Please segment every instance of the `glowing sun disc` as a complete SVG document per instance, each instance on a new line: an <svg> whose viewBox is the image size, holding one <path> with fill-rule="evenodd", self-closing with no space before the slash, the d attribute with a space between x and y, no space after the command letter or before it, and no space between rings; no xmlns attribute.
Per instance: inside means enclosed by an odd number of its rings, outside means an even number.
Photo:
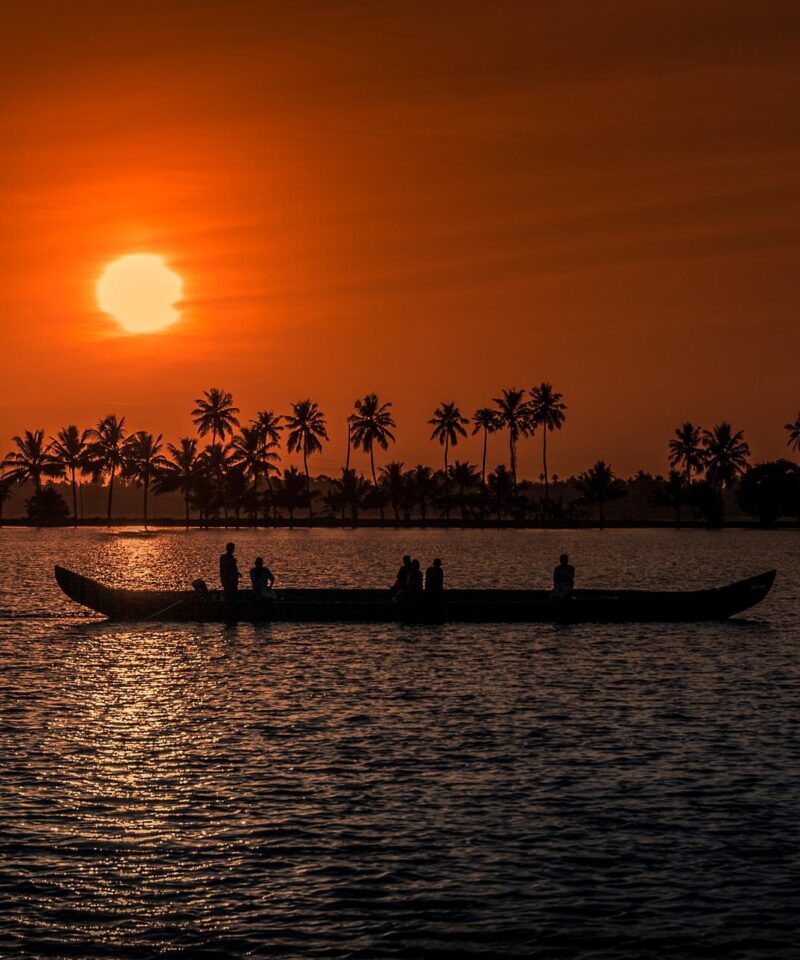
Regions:
<svg viewBox="0 0 800 960"><path fill-rule="evenodd" d="M180 317L180 313L173 305L182 299L183 282L180 276L169 268L162 257L154 254L139 253L126 255L108 264L97 282L97 302L102 311L114 317L125 331L132 333L145 333L159 331L175 323Z"/></svg>

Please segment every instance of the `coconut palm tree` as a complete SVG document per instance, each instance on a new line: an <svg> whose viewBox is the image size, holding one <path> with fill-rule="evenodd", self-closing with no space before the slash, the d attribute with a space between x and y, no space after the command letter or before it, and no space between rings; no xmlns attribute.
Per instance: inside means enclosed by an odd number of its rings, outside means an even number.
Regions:
<svg viewBox="0 0 800 960"><path fill-rule="evenodd" d="M503 513L511 509L514 497L513 477L504 464L499 464L488 479L488 488L494 501L496 517L500 523Z"/></svg>
<svg viewBox="0 0 800 960"><path fill-rule="evenodd" d="M688 501L691 490L684 474L677 470L671 469L667 480L662 481L655 498L656 505L668 506L675 510L676 520L676 527L680 527L682 520L682 506Z"/></svg>
<svg viewBox="0 0 800 960"><path fill-rule="evenodd" d="M201 437L212 434L211 446L215 446L218 438L224 442L226 437L232 435L239 422L236 415L240 409L234 406L232 394L218 388L212 388L203 392L203 396L195 400L196 406L192 411L193 420Z"/></svg>
<svg viewBox="0 0 800 960"><path fill-rule="evenodd" d="M457 502L461 511L462 519L467 519L468 513L468 499L467 490L476 488L480 481L480 476L475 465L469 462L464 462L456 460L450 468L450 478L458 490Z"/></svg>
<svg viewBox="0 0 800 960"><path fill-rule="evenodd" d="M623 481L619 479L614 475L611 465L602 460L598 460L592 467L578 476L575 483L581 499L584 503L597 505L600 528L603 528L605 523L604 508L606 503L626 496L628 491Z"/></svg>
<svg viewBox="0 0 800 960"><path fill-rule="evenodd" d="M547 458L547 434L556 430L560 430L564 422L566 406L562 401L564 396L553 389L552 384L543 381L539 386L531 389L530 412L531 422L534 430L538 427L542 427L543 446L542 450L545 491L545 517L549 519L550 507L550 501L549 480Z"/></svg>
<svg viewBox="0 0 800 960"><path fill-rule="evenodd" d="M123 446L126 435L125 424L125 417L119 418L113 413L103 418L96 427L89 431L91 442L88 456L93 478L97 482L104 474L108 474L107 522L111 523L112 504L115 474L122 466L124 461Z"/></svg>
<svg viewBox="0 0 800 960"><path fill-rule="evenodd" d="M524 391L513 388L502 390L502 396L492 399L497 408L496 412L498 428L508 429L509 440L510 462L513 490L516 495L517 481L517 469L516 446L519 438L529 436L533 429L529 404L526 400Z"/></svg>
<svg viewBox="0 0 800 960"><path fill-rule="evenodd" d="M436 494L438 485L434 474L430 467L418 464L411 473L411 488L413 492L413 498L418 508L422 521L426 521L428 507Z"/></svg>
<svg viewBox="0 0 800 960"><path fill-rule="evenodd" d="M400 520L400 514L407 492L407 484L406 475L403 470L404 463L395 461L387 464L380 469L380 484L392 507L396 521Z"/></svg>
<svg viewBox="0 0 800 960"><path fill-rule="evenodd" d="M669 440L669 463L672 468L682 471L687 484L691 484L693 473L699 473L704 468L705 452L701 442L702 429L687 421L675 429L673 438Z"/></svg>
<svg viewBox="0 0 800 960"><path fill-rule="evenodd" d="M329 440L326 425L326 421L316 402L307 399L292 404L292 414L286 418L287 422L288 436L287 448L290 453L302 450L308 503L309 519L313 519L313 514L310 477L308 466L308 456L322 451L322 443L320 439Z"/></svg>
<svg viewBox="0 0 800 960"><path fill-rule="evenodd" d="M371 506L375 498L376 493L373 485L368 482L363 476L357 475L354 469L343 468L341 477L332 480L332 489L324 499L332 516L339 512L345 504L349 505L351 520L354 526L358 521L360 510Z"/></svg>
<svg viewBox="0 0 800 960"><path fill-rule="evenodd" d="M10 499L13 481L6 476L2 476L0 479L0 526L2 526L3 514L3 510L5 503Z"/></svg>
<svg viewBox="0 0 800 960"><path fill-rule="evenodd" d="M156 478L154 485L156 492L180 491L184 498L186 527L188 530L190 519L190 506L192 494L198 478L198 441L194 438L184 437L179 440L179 446L169 443L167 446L171 459L165 463L162 470Z"/></svg>
<svg viewBox="0 0 800 960"><path fill-rule="evenodd" d="M71 483L73 504L73 522L77 527L78 517L78 482L77 475L84 472L88 469L90 432L87 430L81 431L74 424L61 429L55 438L50 437L50 449L52 457L64 475L68 475Z"/></svg>
<svg viewBox="0 0 800 960"><path fill-rule="evenodd" d="M744 440L743 431L734 432L730 423L723 421L711 430L704 430L701 438L706 476L711 486L719 492L726 486L732 486L739 475L749 466L750 447Z"/></svg>
<svg viewBox="0 0 800 960"><path fill-rule="evenodd" d="M290 527L293 523L295 510L302 505L308 493L307 478L303 478L295 465L284 470L282 478L276 481L276 496L279 504L286 509L289 515Z"/></svg>
<svg viewBox="0 0 800 960"><path fill-rule="evenodd" d="M795 452L800 451L800 413L798 413L797 419L791 423L786 423L785 428L789 434L789 438L787 441L787 445Z"/></svg>
<svg viewBox="0 0 800 960"><path fill-rule="evenodd" d="M162 453L163 446L161 434L156 437L146 431L139 431L129 436L124 444L123 451L124 458L122 468L122 476L143 487L143 517L145 530L148 522L148 500L151 484L168 465L168 460Z"/></svg>
<svg viewBox="0 0 800 960"><path fill-rule="evenodd" d="M378 485L374 460L374 448L376 444L386 451L390 442L396 442L391 428L397 426L390 412L391 402L381 403L376 393L372 393L355 401L355 414L351 416L349 425L353 448L369 452L374 491L378 496ZM379 497L379 506L381 521L385 520L383 505Z"/></svg>
<svg viewBox="0 0 800 960"><path fill-rule="evenodd" d="M264 461L271 465L266 468L266 478L269 491L269 499L272 503L274 516L276 516L276 507L271 475L272 469L271 464L278 462L280 458L279 452L281 440L281 435L284 429L283 423L284 417L275 413L271 410L263 410L256 414L255 423L261 432L264 454ZM268 516L268 512L265 508L265 521Z"/></svg>
<svg viewBox="0 0 800 960"><path fill-rule="evenodd" d="M481 484L485 487L486 481L486 465L488 445L488 435L493 432L498 428L497 413L490 408L484 407L476 410L472 418L473 427L472 434L473 436L482 430L483 434L483 442L481 476Z"/></svg>
<svg viewBox="0 0 800 960"><path fill-rule="evenodd" d="M261 427L256 420L250 427L242 427L239 434L234 436L230 444L231 458L231 465L242 470L244 476L252 480L252 496L251 501L254 511L254 520L257 525L258 513L258 481L263 472L269 477L270 470L276 471L275 462L279 459L279 455L269 448L270 442L265 440Z"/></svg>
<svg viewBox="0 0 800 960"><path fill-rule="evenodd" d="M430 439L436 439L444 449L445 512L446 518L450 516L449 478L449 448L457 446L459 438L467 435L464 425L469 423L467 418L463 417L455 402L443 402L435 409L433 418L427 422L434 427Z"/></svg>
<svg viewBox="0 0 800 960"><path fill-rule="evenodd" d="M41 489L42 477L57 477L61 469L50 453L50 445L45 442L44 430L25 431L23 436L16 435L12 438L17 449L8 452L0 467L5 470L4 479L9 480L13 483L33 482L38 496Z"/></svg>

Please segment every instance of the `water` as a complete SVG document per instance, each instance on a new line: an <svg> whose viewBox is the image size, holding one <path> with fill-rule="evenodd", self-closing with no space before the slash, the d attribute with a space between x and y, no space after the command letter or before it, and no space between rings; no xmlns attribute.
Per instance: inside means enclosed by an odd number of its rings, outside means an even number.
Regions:
<svg viewBox="0 0 800 960"><path fill-rule="evenodd" d="M0 541L0 957L435 957L492 956L625 958L795 956L800 925L799 534L746 532L328 531L168 532L146 541L97 532L3 530ZM122 626L91 619L59 595L50 574L55 561L115 583L170 587L200 575L213 582L217 555L230 535L245 559L262 552L284 584L388 584L403 552L444 557L450 585L543 583L563 546L572 553L584 584L663 586L719 583L776 566L780 575L772 595L747 618L729 624L555 627L546 625L409 627L396 625Z"/></svg>

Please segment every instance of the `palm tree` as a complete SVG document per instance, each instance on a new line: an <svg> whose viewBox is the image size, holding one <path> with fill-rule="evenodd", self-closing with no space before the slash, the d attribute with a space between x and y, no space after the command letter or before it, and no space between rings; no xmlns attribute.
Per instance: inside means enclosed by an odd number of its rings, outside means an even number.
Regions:
<svg viewBox="0 0 800 960"><path fill-rule="evenodd" d="M308 457L316 452L322 452L321 439L329 440L326 428L326 421L316 402L307 399L292 404L292 414L286 418L289 433L287 447L290 454L302 449L308 502L309 519L313 519L313 514Z"/></svg>
<svg viewBox="0 0 800 960"><path fill-rule="evenodd" d="M107 512L107 520L110 525L115 474L124 463L123 444L126 436L125 417L119 418L113 412L104 418L88 433L92 441L88 454L94 481L99 480L105 472L109 475L109 481Z"/></svg>
<svg viewBox="0 0 800 960"><path fill-rule="evenodd" d="M734 433L730 423L722 422L710 430L703 431L702 440L705 469L708 482L719 492L726 486L731 486L739 475L749 466L750 447L744 440L743 430Z"/></svg>
<svg viewBox="0 0 800 960"><path fill-rule="evenodd" d="M124 459L122 473L124 477L143 487L143 517L145 530L148 522L148 497L151 484L168 465L167 459L162 453L162 435L155 436L144 431L139 431L129 436L123 446Z"/></svg>
<svg viewBox="0 0 800 960"><path fill-rule="evenodd" d="M789 438L787 441L787 445L795 452L800 451L800 413L798 413L797 419L792 423L786 423L785 428L789 434Z"/></svg>
<svg viewBox="0 0 800 960"><path fill-rule="evenodd" d="M13 481L6 476L0 476L0 526L2 526L3 514L3 507L10 497L13 484Z"/></svg>
<svg viewBox="0 0 800 960"><path fill-rule="evenodd" d="M488 435L493 432L498 428L497 413L490 408L484 407L476 410L472 417L473 427L472 436L483 430L483 443L481 477L481 484L485 487L486 481L486 465L488 445Z"/></svg>
<svg viewBox="0 0 800 960"><path fill-rule="evenodd" d="M426 520L428 507L436 494L437 486L436 480L430 467L419 464L413 470L411 478L411 487L413 491L413 497L419 510L422 521Z"/></svg>
<svg viewBox="0 0 800 960"><path fill-rule="evenodd" d="M467 503L468 500L466 491L475 487L481 481L476 466L472 463L456 460L450 468L450 477L458 489L458 502L461 511L462 519L467 519L468 514Z"/></svg>
<svg viewBox="0 0 800 960"><path fill-rule="evenodd" d="M390 442L395 442L395 437L391 430L396 424L390 412L391 402L380 403L377 394L372 393L355 401L355 413L350 419L350 433L352 437L352 444L355 449L362 449L369 454L374 489L377 497L378 485L374 461L374 445L378 445L386 451ZM378 500L381 520L385 520L382 502Z"/></svg>
<svg viewBox="0 0 800 960"><path fill-rule="evenodd" d="M504 464L499 464L488 479L488 488L493 496L497 521L501 522L502 514L510 509L513 501L514 493L513 479L509 471Z"/></svg>
<svg viewBox="0 0 800 960"><path fill-rule="evenodd" d="M602 460L598 460L590 469L582 473L577 477L576 486L583 502L597 505L600 528L603 528L605 523L604 508L606 503L626 496L628 491L623 481L615 476L611 467Z"/></svg>
<svg viewBox="0 0 800 960"><path fill-rule="evenodd" d="M530 405L525 399L525 391L512 389L502 389L502 396L493 400L497 407L496 413L498 428L504 428L508 430L509 438L510 462L513 489L516 494L517 482L517 470L516 445L520 437L528 437L533 430L530 413Z"/></svg>
<svg viewBox="0 0 800 960"><path fill-rule="evenodd" d="M188 530L190 519L190 502L198 476L198 441L194 438L184 437L179 440L179 446L168 444L167 448L172 459L164 464L163 469L157 477L154 486L157 492L180 491L184 498L186 526Z"/></svg>
<svg viewBox="0 0 800 960"><path fill-rule="evenodd" d="M705 457L701 439L702 429L688 421L675 429L673 438L669 440L669 462L671 467L683 472L687 484L691 484L693 472L697 473L703 469Z"/></svg>
<svg viewBox="0 0 800 960"><path fill-rule="evenodd" d="M251 502L254 506L254 519L257 525L258 513L258 483L260 475L264 471L269 478L269 471L278 469L273 465L279 458L278 454L269 449L271 443L265 440L261 427L257 421L249 427L242 427L239 434L233 437L230 445L232 466L239 468L243 471L244 476L252 480L252 497Z"/></svg>
<svg viewBox="0 0 800 960"><path fill-rule="evenodd" d="M283 471L283 477L276 482L276 494L279 504L287 509L291 527L294 519L294 512L303 502L308 491L307 482L299 472L295 465Z"/></svg>
<svg viewBox="0 0 800 960"><path fill-rule="evenodd" d="M271 410L263 410L256 414L255 422L261 432L264 454L264 459L269 465L266 469L266 478L269 491L269 498L272 502L274 517L276 509L271 473L272 468L271 464L280 460L280 456L276 451L280 448L281 434L284 428L282 421L285 417L276 414ZM269 515L265 508L265 521Z"/></svg>
<svg viewBox="0 0 800 960"><path fill-rule="evenodd" d="M400 520L400 516L407 490L406 476L403 470L404 463L395 461L387 464L380 469L380 483L392 506L396 521Z"/></svg>
<svg viewBox="0 0 800 960"><path fill-rule="evenodd" d="M234 406L232 394L218 388L213 388L203 392L203 396L195 400L196 406L192 411L193 420L200 436L212 435L211 445L215 446L218 436L221 441L232 434L239 422L236 416L239 412L238 408Z"/></svg>
<svg viewBox="0 0 800 960"><path fill-rule="evenodd" d="M60 430L55 438L50 437L50 449L52 457L64 474L68 474L71 482L73 505L73 525L77 526L78 518L77 473L87 471L90 433L88 430L80 431L77 426L71 425Z"/></svg>
<svg viewBox="0 0 800 960"><path fill-rule="evenodd" d="M445 508L446 516L449 520L450 512L449 481L449 448L457 446L459 437L466 437L467 434L464 425L468 423L468 419L462 416L459 407L453 402L443 402L435 409L433 418L427 422L434 427L430 439L436 439L444 449Z"/></svg>
<svg viewBox="0 0 800 960"><path fill-rule="evenodd" d="M540 386L531 389L530 414L533 428L542 427L543 445L543 469L545 488L545 515L549 518L550 508L549 481L547 458L547 434L561 428L565 419L566 404L562 403L563 395L559 392L553 390L552 384L543 381Z"/></svg>
<svg viewBox="0 0 800 960"><path fill-rule="evenodd" d="M3 478L17 484L30 481L34 483L37 495L40 491L42 476L53 477L58 475L59 467L50 452L50 446L45 441L44 429L25 431L24 436L14 435L13 441L17 449L10 451L0 465L6 472Z"/></svg>
<svg viewBox="0 0 800 960"><path fill-rule="evenodd" d="M351 519L354 526L358 522L360 509L370 507L375 498L376 493L374 485L369 483L363 476L359 476L353 469L343 468L341 478L332 479L332 488L325 499L332 516L342 510L345 504L349 504Z"/></svg>
<svg viewBox="0 0 800 960"><path fill-rule="evenodd" d="M690 493L690 487L683 473L674 469L670 471L668 479L662 482L655 499L656 504L672 507L675 511L676 519L676 527L680 527L682 519L682 506L688 500Z"/></svg>

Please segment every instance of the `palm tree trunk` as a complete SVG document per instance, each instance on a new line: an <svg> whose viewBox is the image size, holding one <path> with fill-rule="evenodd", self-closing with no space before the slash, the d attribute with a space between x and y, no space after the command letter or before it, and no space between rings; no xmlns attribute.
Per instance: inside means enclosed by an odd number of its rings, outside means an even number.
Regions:
<svg viewBox="0 0 800 960"><path fill-rule="evenodd" d="M144 486L144 497L143 504L144 522L144 526L145 530L147 529L148 513L148 502L149 482L149 478L145 478L143 486Z"/></svg>
<svg viewBox="0 0 800 960"><path fill-rule="evenodd" d="M253 520L254 528L258 529L258 472L254 470L253 485Z"/></svg>
<svg viewBox="0 0 800 960"><path fill-rule="evenodd" d="M109 486L107 506L107 524L111 525L112 509L112 504L115 468L112 467L109 480Z"/></svg>
<svg viewBox="0 0 800 960"><path fill-rule="evenodd" d="M550 508L549 485L547 458L547 429L546 425L543 425L543 465L545 488L545 520L549 520Z"/></svg>
<svg viewBox="0 0 800 960"><path fill-rule="evenodd" d="M304 445L303 455L305 475L306 475L306 484L309 516L309 520L313 520L313 512L311 496L310 477L307 460L307 454Z"/></svg>
<svg viewBox="0 0 800 960"><path fill-rule="evenodd" d="M517 483L516 464L516 454L513 433L509 431L510 460L512 479L513 492L516 494Z"/></svg>
<svg viewBox="0 0 800 960"><path fill-rule="evenodd" d="M488 441L488 428L484 426L484 440L483 445L482 466L481 481L483 486L485 486L486 480L486 465Z"/></svg>
<svg viewBox="0 0 800 960"><path fill-rule="evenodd" d="M373 482L377 498L379 496L377 479L376 476L374 461L374 453L373 446L370 444L370 459ZM379 501L379 507L381 522L384 523L385 519L384 511L382 502Z"/></svg>
<svg viewBox="0 0 800 960"><path fill-rule="evenodd" d="M190 510L189 493L188 488L185 493L185 511L186 529L189 530L190 520Z"/></svg>
<svg viewBox="0 0 800 960"><path fill-rule="evenodd" d="M445 433L444 458L445 495L445 516L447 521L449 522L450 516L450 502L449 479L449 465L448 461L449 449L449 434Z"/></svg>
<svg viewBox="0 0 800 960"><path fill-rule="evenodd" d="M351 421L349 416L347 419L347 445L345 471L349 470L351 451ZM343 489L342 497L341 517L343 523L345 519L346 505L346 497Z"/></svg>
<svg viewBox="0 0 800 960"><path fill-rule="evenodd" d="M77 499L77 495L76 474L74 466L71 469L71 480L73 500L73 526L77 527L78 516Z"/></svg>

